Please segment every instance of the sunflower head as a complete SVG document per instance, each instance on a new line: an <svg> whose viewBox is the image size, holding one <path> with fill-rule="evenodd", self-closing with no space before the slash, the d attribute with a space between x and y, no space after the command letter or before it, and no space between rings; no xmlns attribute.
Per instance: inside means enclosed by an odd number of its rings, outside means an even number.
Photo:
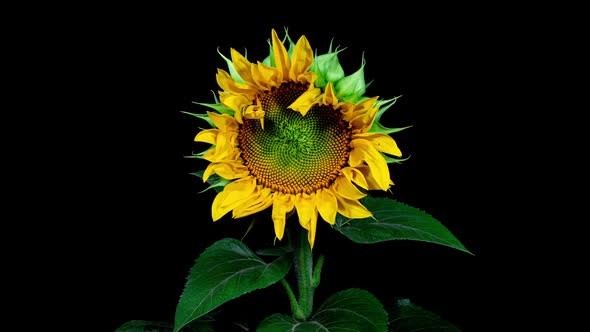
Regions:
<svg viewBox="0 0 590 332"><path fill-rule="evenodd" d="M296 213L301 226L307 230L309 243L313 248L318 218L334 225L337 213L348 218L366 218L373 215L359 201L371 190L388 190L392 183L387 163L399 162L402 154L391 134L402 128L386 128L379 123L380 116L398 99L381 100L377 97L365 97L364 62L356 72L346 75L337 57L341 50L329 48L327 53L315 55L306 37L302 36L294 43L286 32L282 40L273 28L271 32L269 55L261 61L252 62L236 50L231 48L229 58L220 53L227 65L227 69L218 69L216 77L220 89L214 103L197 103L211 109L204 114L193 114L209 123L210 128L199 131L194 141L211 144L211 148L195 155L209 162L206 169L197 173L218 192L212 204L212 217L214 222L230 212L234 218L241 218L270 208L276 237L282 239L288 214Z"/></svg>

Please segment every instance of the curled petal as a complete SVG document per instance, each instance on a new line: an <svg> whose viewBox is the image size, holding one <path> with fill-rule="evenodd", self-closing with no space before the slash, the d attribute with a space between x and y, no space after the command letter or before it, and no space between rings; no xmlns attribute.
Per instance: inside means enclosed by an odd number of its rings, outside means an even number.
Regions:
<svg viewBox="0 0 590 332"><path fill-rule="evenodd" d="M361 133L353 135L353 139L359 138L371 142L376 149L381 152L396 156L401 157L402 154L395 141L392 137L386 134L381 133L369 132L365 133Z"/></svg>
<svg viewBox="0 0 590 332"><path fill-rule="evenodd" d="M255 82L252 77L252 68L254 65L247 60L247 59L234 49L232 47L231 52L231 56L234 67L241 78L248 84L256 87L257 86Z"/></svg>
<svg viewBox="0 0 590 332"><path fill-rule="evenodd" d="M262 107L260 100L256 99L256 104L250 105L244 108L243 111L243 117L247 119L256 119L263 120L265 112Z"/></svg>
<svg viewBox="0 0 590 332"><path fill-rule="evenodd" d="M252 78L255 83L259 86L261 90L266 91L270 90L273 87L278 87L282 82L280 78L280 71L276 68L267 66L260 62L258 62L257 67L254 67L252 74Z"/></svg>
<svg viewBox="0 0 590 332"><path fill-rule="evenodd" d="M347 114L346 117L350 127L356 132L365 132L369 130L373 124L376 115L379 107L373 107L379 97L374 97L369 99L365 100L360 103L355 105Z"/></svg>
<svg viewBox="0 0 590 332"><path fill-rule="evenodd" d="M311 194L309 195L304 193L296 195L295 202L295 206L300 223L302 227L308 230L308 240L312 248L314 244L317 224L317 218L318 212L316 208L315 199L316 201L315 194Z"/></svg>
<svg viewBox="0 0 590 332"><path fill-rule="evenodd" d="M289 56L287 51L282 42L279 38L275 30L272 28L272 44L275 63L275 67L278 69L280 74L279 79L282 81L289 77L290 67L291 69L291 64Z"/></svg>
<svg viewBox="0 0 590 332"><path fill-rule="evenodd" d="M258 186L255 191L249 199L241 205L237 207L233 210L233 218L239 218L244 217L261 211L271 206L273 202L271 192L269 188L263 188L260 186Z"/></svg>
<svg viewBox="0 0 590 332"><path fill-rule="evenodd" d="M215 125L218 128L223 131L236 131L237 133L238 128L238 124L236 120L231 116L227 114L221 114L213 112L207 112L207 113L209 117Z"/></svg>
<svg viewBox="0 0 590 332"><path fill-rule="evenodd" d="M366 196L366 194L361 191L352 183L350 179L344 176L338 176L335 180L332 186L337 193L341 196L353 200L357 200Z"/></svg>
<svg viewBox="0 0 590 332"><path fill-rule="evenodd" d="M286 214L292 211L295 205L294 202L294 196L277 192L273 194L274 201L273 203L272 214L272 218L274 225L275 233L278 239L282 239L284 232L286 221Z"/></svg>
<svg viewBox="0 0 590 332"><path fill-rule="evenodd" d="M201 142L208 143L214 145L215 145L216 140L218 135L220 131L219 129L207 129L199 132L196 136L194 140L196 142Z"/></svg>
<svg viewBox="0 0 590 332"><path fill-rule="evenodd" d="M361 139L353 139L351 142L352 149L350 155L349 164L353 167L360 166L364 162L368 165L375 180L379 185L380 189L385 190L389 189L390 175L386 160L381 154L369 141Z"/></svg>
<svg viewBox="0 0 590 332"><path fill-rule="evenodd" d="M304 194L297 194L295 200L295 206L299 220L301 226L309 230L310 225L309 224L312 218L312 215L317 214L315 206L314 197L311 195L303 193Z"/></svg>
<svg viewBox="0 0 590 332"><path fill-rule="evenodd" d="M312 49L306 37L302 36L297 42L295 46L291 60L291 66L289 72L289 76L292 81L298 81L300 75L306 73L312 65L314 57Z"/></svg>
<svg viewBox="0 0 590 332"><path fill-rule="evenodd" d="M313 88L305 92L290 105L289 108L301 113L304 117L313 105L318 103L321 92L320 88Z"/></svg>
<svg viewBox="0 0 590 332"><path fill-rule="evenodd" d="M256 188L256 180L252 177L247 177L232 182L226 185L223 191L217 194L212 205L212 216L214 222L230 211L243 204L254 192Z"/></svg>
<svg viewBox="0 0 590 332"><path fill-rule="evenodd" d="M203 182L206 182L211 175L216 174L225 179L229 180L238 178L242 178L249 175L249 171L246 166L241 163L218 162L220 163L210 163L205 170L203 174Z"/></svg>
<svg viewBox="0 0 590 332"><path fill-rule="evenodd" d="M364 176L367 182L368 186L368 190L381 190L381 188L380 184L376 181L371 172L371 169L366 165L360 165L362 166L357 166L356 169L361 172ZM391 178L388 184L390 186L394 185L393 180L392 182Z"/></svg>
<svg viewBox="0 0 590 332"><path fill-rule="evenodd" d="M355 168L350 167L346 167L341 170L341 173L350 181L355 183L359 186L364 189L368 189L368 185L364 176L360 171Z"/></svg>
<svg viewBox="0 0 590 332"><path fill-rule="evenodd" d="M333 225L335 222L336 215L338 208L337 200L333 192L327 189L321 188L316 194L316 203L317 209L323 219L330 224Z"/></svg>
<svg viewBox="0 0 590 332"><path fill-rule="evenodd" d="M219 93L219 99L222 104L233 110L237 113L240 113L247 106L252 104L252 99L255 97L249 97L245 95L241 95L228 93Z"/></svg>
<svg viewBox="0 0 590 332"><path fill-rule="evenodd" d="M338 212L342 215L347 218L353 219L357 219L368 218L372 216L372 213L357 200L352 200L339 196L335 193L337 199L338 207Z"/></svg>
<svg viewBox="0 0 590 332"><path fill-rule="evenodd" d="M338 104L338 100L335 94L332 83L330 82L329 81L326 87L322 100L322 104L326 105L337 106Z"/></svg>
<svg viewBox="0 0 590 332"><path fill-rule="evenodd" d="M249 85L243 83L237 82L232 78L230 74L225 71L219 68L217 73L216 78L218 84L224 91L236 94L250 95L254 95L257 91Z"/></svg>

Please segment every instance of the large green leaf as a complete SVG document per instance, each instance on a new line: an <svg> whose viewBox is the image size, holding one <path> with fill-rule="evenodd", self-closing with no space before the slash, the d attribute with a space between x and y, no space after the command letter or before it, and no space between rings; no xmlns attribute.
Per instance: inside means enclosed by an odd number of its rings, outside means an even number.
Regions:
<svg viewBox="0 0 590 332"><path fill-rule="evenodd" d="M282 279L289 271L292 259L290 254L284 255L269 263L266 262L256 255L243 243L235 239L226 238L218 241L206 249L196 261L187 279L187 283L176 308L174 332L178 331L192 321L218 307L224 303L254 290L267 287Z"/></svg>
<svg viewBox="0 0 590 332"><path fill-rule="evenodd" d="M320 331L327 332L386 332L388 315L381 304L372 294L365 290L359 289L348 289L334 294L326 300L310 318L308 321L300 322L289 316L278 314L271 315L261 322L256 332L316 332Z"/></svg>
<svg viewBox="0 0 590 332"><path fill-rule="evenodd" d="M128 322L127 322L122 325L115 330L115 332L172 332L173 328L172 323L162 322L154 322L139 320L133 320Z"/></svg>
<svg viewBox="0 0 590 332"><path fill-rule="evenodd" d="M324 326L321 325L314 321L301 322L295 319L290 316L283 314L274 314L264 319L256 330L256 332L312 332L327 331Z"/></svg>
<svg viewBox="0 0 590 332"><path fill-rule="evenodd" d="M168 322L161 322L138 320L134 320L127 322L115 330L115 332L173 332L173 324ZM184 332L215 332L214 327L214 320L210 317L205 318L203 317L194 321L193 321L182 330Z"/></svg>
<svg viewBox="0 0 590 332"><path fill-rule="evenodd" d="M469 253L470 253L454 235L443 225L437 220L427 213L423 211L400 202L386 198L378 198L366 197L362 202L373 214L373 218L357 219L348 219L338 214L335 228L351 240L358 243L373 243L394 240L412 240L423 241L443 245Z"/></svg>
<svg viewBox="0 0 590 332"><path fill-rule="evenodd" d="M390 319L389 331L394 332L414 332L412 331L429 332L441 331L450 332L460 332L460 329L443 319L439 316L412 303L407 299L402 299L397 301L397 305L391 310Z"/></svg>

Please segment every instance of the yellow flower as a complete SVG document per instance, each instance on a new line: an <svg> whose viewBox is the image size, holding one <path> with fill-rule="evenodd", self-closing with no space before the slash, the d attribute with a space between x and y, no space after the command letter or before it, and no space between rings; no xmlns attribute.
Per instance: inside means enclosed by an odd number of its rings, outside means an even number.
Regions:
<svg viewBox="0 0 590 332"><path fill-rule="evenodd" d="M276 238L282 239L288 214L296 212L301 226L307 230L310 246L314 245L318 216L330 224L334 224L338 213L347 218L366 218L373 215L359 201L370 190L388 190L392 183L387 163L398 162L401 152L390 134L404 128L385 128L378 122L381 116L397 99L381 100L377 97L365 97L364 64L354 74L346 76L338 60L339 50L332 51L331 44L328 53L315 56L307 39L303 36L294 44L287 34L288 50L273 28L270 44L270 54L265 60L254 63L232 48L230 60L222 55L228 66L228 71L219 68L216 77L220 88L219 97L214 104L198 103L213 109L205 114L193 114L211 123L212 128L199 131L194 141L211 144L211 148L197 155L210 163L199 175L219 190L212 204L212 217L215 222L231 211L233 218L240 218L271 208Z"/></svg>

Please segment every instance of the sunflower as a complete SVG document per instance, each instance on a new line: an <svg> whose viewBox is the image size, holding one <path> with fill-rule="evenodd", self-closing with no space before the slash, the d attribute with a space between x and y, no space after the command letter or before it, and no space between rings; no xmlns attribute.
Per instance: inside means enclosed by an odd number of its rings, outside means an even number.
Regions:
<svg viewBox="0 0 590 332"><path fill-rule="evenodd" d="M218 69L216 77L220 90L213 103L196 103L213 109L203 114L192 114L207 121L212 127L198 132L194 141L211 144L211 148L195 155L209 162L205 170L197 174L218 191L212 204L212 217L215 222L231 211L233 218L241 218L270 208L276 237L282 239L288 215L296 212L300 225L307 230L309 244L314 247L318 216L329 224L334 224L338 214L350 219L371 217L372 213L359 201L371 190L388 190L392 184L387 163L400 162L401 152L390 134L404 128L387 128L379 123L380 117L397 99L381 100L377 97L365 97L364 60L356 73L346 76L338 59L339 49L332 50L332 44L326 54L315 55L306 37L302 35L295 44L287 34L282 41L273 28L269 42L270 54L263 61L251 62L232 47L230 58L220 54L227 64L228 70Z"/></svg>

